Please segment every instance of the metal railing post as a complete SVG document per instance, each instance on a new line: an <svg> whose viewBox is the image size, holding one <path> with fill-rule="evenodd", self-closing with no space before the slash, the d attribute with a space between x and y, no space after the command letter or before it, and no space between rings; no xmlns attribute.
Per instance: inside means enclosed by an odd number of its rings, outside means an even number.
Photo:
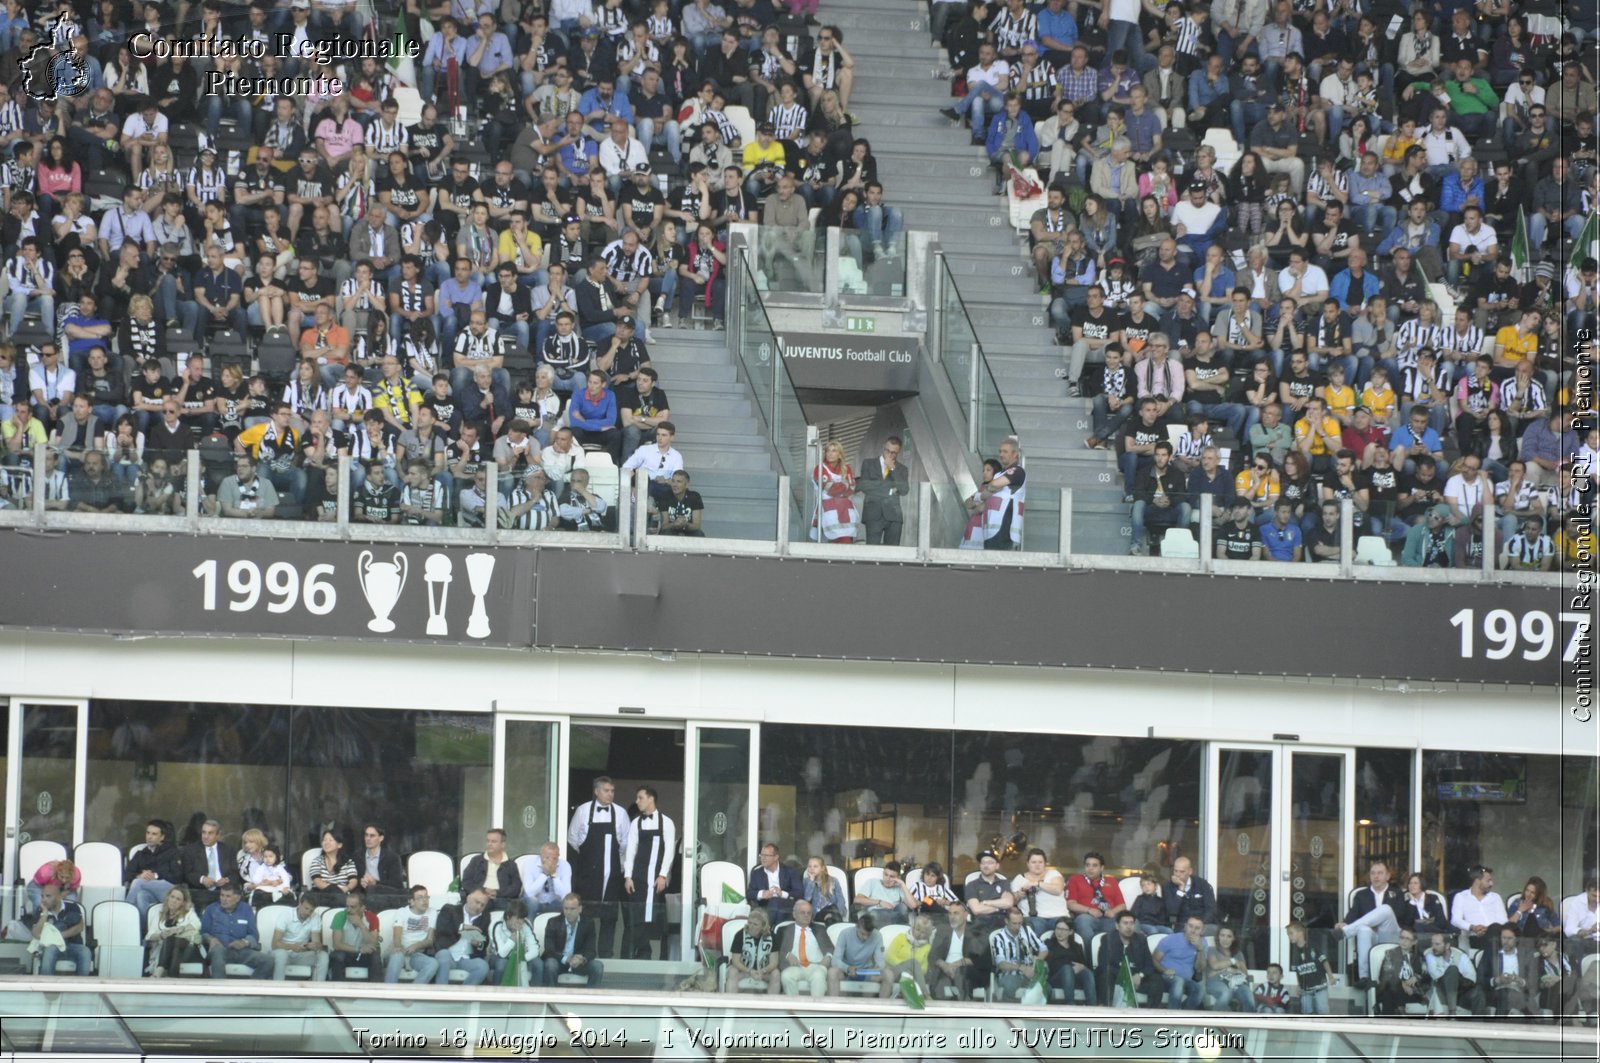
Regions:
<svg viewBox="0 0 1600 1063"><path fill-rule="evenodd" d="M30 508L35 522L41 526L45 522L46 510L46 498L47 460L48 446L44 443L37 443L33 450L32 495L30 502Z"/></svg>
<svg viewBox="0 0 1600 1063"><path fill-rule="evenodd" d="M352 456L336 456L337 501L336 506L336 525L343 531L347 531L350 525L352 489Z"/></svg>
<svg viewBox="0 0 1600 1063"><path fill-rule="evenodd" d="M1493 578L1496 572L1496 537L1498 530L1493 514L1486 508L1482 516L1482 542L1483 546L1482 571L1486 577Z"/></svg>
<svg viewBox="0 0 1600 1063"><path fill-rule="evenodd" d="M935 362L942 361L942 346L945 333L943 276L945 271L943 250L934 251L929 268L929 286L931 290L927 304L930 308L927 343L930 358Z"/></svg>
<svg viewBox="0 0 1600 1063"><path fill-rule="evenodd" d="M193 449L188 452L186 467L186 517L192 530L198 532L202 507L203 485L202 469L198 449Z"/></svg>
<svg viewBox="0 0 1600 1063"><path fill-rule="evenodd" d="M633 482L627 485L631 493L632 517L632 530L635 543L642 547L647 535L649 478L646 471L642 468L634 470Z"/></svg>
<svg viewBox="0 0 1600 1063"><path fill-rule="evenodd" d="M636 505L631 491L622 491L622 485L620 477L617 504L617 533L621 539L623 546L638 549L643 546L643 540L634 538L633 511Z"/></svg>
<svg viewBox="0 0 1600 1063"><path fill-rule="evenodd" d="M975 453L980 452L980 349L979 345L975 340L971 345L969 354L968 439L968 451Z"/></svg>
<svg viewBox="0 0 1600 1063"><path fill-rule="evenodd" d="M791 523L792 505L791 481L788 475L779 475L778 480L778 488L776 522L776 552L780 555L787 555L789 551L789 528Z"/></svg>
<svg viewBox="0 0 1600 1063"><path fill-rule="evenodd" d="M484 463L487 475L485 497L485 538L490 544L498 541L500 529L498 512L500 503L499 483L500 471L496 462L491 458Z"/></svg>
<svg viewBox="0 0 1600 1063"><path fill-rule="evenodd" d="M838 267L841 242L841 230L835 226L824 229L825 238L824 293L825 306L836 306L839 296L839 272Z"/></svg>
<svg viewBox="0 0 1600 1063"><path fill-rule="evenodd" d="M1199 566L1202 572L1210 572L1213 567L1214 546L1215 496L1207 492L1200 495L1199 530L1198 540L1199 546Z"/></svg>
<svg viewBox="0 0 1600 1063"><path fill-rule="evenodd" d="M1353 575L1354 531L1354 506L1352 498L1344 498L1340 504L1340 562L1341 574L1347 577Z"/></svg>
<svg viewBox="0 0 1600 1063"><path fill-rule="evenodd" d="M917 513L919 522L917 532L917 550L919 559L925 561L931 556L933 513L932 515L933 490L932 483L923 482L918 485Z"/></svg>
<svg viewBox="0 0 1600 1063"><path fill-rule="evenodd" d="M1062 566L1069 564L1073 545L1073 515L1072 511L1073 491L1070 487L1060 488L1060 515L1058 533L1058 547L1059 561Z"/></svg>

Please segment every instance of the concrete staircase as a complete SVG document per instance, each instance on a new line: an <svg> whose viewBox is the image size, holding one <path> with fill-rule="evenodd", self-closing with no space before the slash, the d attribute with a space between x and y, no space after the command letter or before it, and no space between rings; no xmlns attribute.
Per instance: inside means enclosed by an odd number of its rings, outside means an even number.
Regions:
<svg viewBox="0 0 1600 1063"><path fill-rule="evenodd" d="M775 527L777 471L747 387L740 382L732 356L727 349L727 332L652 328L648 346L670 404L671 418L678 429L676 444L692 477L691 488L702 495L706 508L702 524L708 537L772 539Z"/></svg>
<svg viewBox="0 0 1600 1063"><path fill-rule="evenodd" d="M858 134L871 142L887 201L903 210L906 228L937 231L953 276L1022 444L1034 488L1075 488L1074 550L1083 552L1124 553L1127 507L1121 504L1121 479L1108 453L1083 448L1090 426L1090 402L1067 397L1067 385L1053 374L1063 362L1049 326L1045 297L1037 295L1024 240L1014 235L1002 197L992 196L993 183L982 148L970 145L969 128L953 126L938 110L950 105L949 83L932 76L944 63L943 51L929 43L925 5L919 0L853 0L823 4L821 21L839 26L856 72L849 108L859 119ZM984 454L994 455L999 439L982 440Z"/></svg>

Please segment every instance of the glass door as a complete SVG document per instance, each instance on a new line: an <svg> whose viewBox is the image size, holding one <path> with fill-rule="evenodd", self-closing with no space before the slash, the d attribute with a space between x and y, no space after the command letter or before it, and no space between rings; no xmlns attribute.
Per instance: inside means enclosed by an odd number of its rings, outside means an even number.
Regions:
<svg viewBox="0 0 1600 1063"><path fill-rule="evenodd" d="M507 831L507 850L515 857L538 853L543 845L551 841L564 848L565 819L560 810L566 807L565 774L556 768L563 761L566 733L564 718L520 715L502 715L496 718L492 822Z"/></svg>
<svg viewBox="0 0 1600 1063"><path fill-rule="evenodd" d="M682 956L693 956L693 936L697 932L701 867L712 861L730 862L747 871L756 863L758 794L759 730L754 724L696 724L688 724L684 849L686 860Z"/></svg>
<svg viewBox="0 0 1600 1063"><path fill-rule="evenodd" d="M17 797L13 820L18 850L30 841L48 841L58 843L70 853L81 838L83 826L78 792L82 782L79 769L82 759L86 705L82 703L23 703L20 707L18 745L19 761Z"/></svg>
<svg viewBox="0 0 1600 1063"><path fill-rule="evenodd" d="M1311 935L1324 937L1342 917L1353 876L1350 857L1354 850L1354 750L1313 748L1289 744L1213 745L1209 748L1206 810L1209 826L1204 874L1216 889L1219 922L1237 927L1251 968L1263 968L1270 962L1284 962L1287 946L1283 928L1293 920L1304 924Z"/></svg>

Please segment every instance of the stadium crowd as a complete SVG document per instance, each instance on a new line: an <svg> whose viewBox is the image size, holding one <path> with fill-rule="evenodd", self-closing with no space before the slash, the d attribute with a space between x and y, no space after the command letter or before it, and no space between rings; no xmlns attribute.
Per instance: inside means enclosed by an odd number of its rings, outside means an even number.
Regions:
<svg viewBox="0 0 1600 1063"><path fill-rule="evenodd" d="M954 102L943 114L968 126L996 172L995 192L1024 207L1033 281L1049 307L1070 394L1094 398L1089 448L1115 451L1131 516L1134 554L1147 552L1146 531L1188 527L1203 492L1214 496L1218 558L1337 560L1339 523L1323 507L1349 498L1357 506L1358 533L1387 541L1403 565L1480 564L1483 523L1494 521L1499 565L1539 571L1593 556L1587 506L1593 490L1597 211L1595 13L1591 7L1462 0L1424 4L1233 0L1157 2L935 3L932 29L949 56Z"/></svg>
<svg viewBox="0 0 1600 1063"><path fill-rule="evenodd" d="M1594 1024L1600 984L1600 878L1558 903L1538 876L1506 898L1495 893L1492 868L1467 868L1468 886L1449 898L1426 888L1421 872L1393 879L1387 861L1369 861L1366 884L1352 891L1342 918L1286 926L1285 963L1260 963L1262 926L1236 922L1187 855L1121 883L1098 852L1084 852L1078 873L1062 873L1038 847L1025 852L1021 872L1007 879L993 850L978 854L976 870L957 888L937 863L858 869L849 895L844 874L814 855L801 866L768 842L738 889L701 909L698 937L712 976L685 987L838 997L848 984L885 998L899 987L932 999L1011 1001L1227 1011L1329 1013L1329 988L1344 985L1379 1014L1475 1016ZM602 776L572 817L566 855L553 842L519 859L506 852L504 830L490 829L483 850L456 860L437 853L450 885L407 880L422 873L417 855L403 862L380 824L366 824L356 842L331 820L295 871L286 866L284 849L258 828L244 831L237 849L227 843L217 820L201 817L193 840L179 845L172 823L154 818L121 866L122 892L107 904L137 911L146 977L349 979L519 985L601 984L621 917L623 958L667 957L666 897L677 847L676 826L642 785L628 809L615 802L615 782ZM41 975L91 975L95 966L83 871L69 858L42 862L27 880L27 903L5 930L9 941L32 941Z"/></svg>

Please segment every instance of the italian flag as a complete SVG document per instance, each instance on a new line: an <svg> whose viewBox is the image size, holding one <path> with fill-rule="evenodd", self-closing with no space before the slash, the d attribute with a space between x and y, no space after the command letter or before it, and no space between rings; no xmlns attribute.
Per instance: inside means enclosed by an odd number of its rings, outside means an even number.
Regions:
<svg viewBox="0 0 1600 1063"><path fill-rule="evenodd" d="M1519 206L1516 226L1511 246L1511 259L1513 275L1521 282L1525 283L1531 279L1531 266L1525 214L1524 210Z"/></svg>
<svg viewBox="0 0 1600 1063"><path fill-rule="evenodd" d="M419 85L415 61L411 58L409 46L410 36L407 31L407 19L403 16L397 21L393 43L393 54L387 64L392 75L403 84L413 88ZM432 25L425 19L420 19L418 39L427 41L432 35Z"/></svg>
<svg viewBox="0 0 1600 1063"><path fill-rule="evenodd" d="M1569 265L1572 270L1577 271L1586 257L1600 257L1600 250L1596 246L1600 239L1600 208L1595 212L1591 212L1573 247Z"/></svg>
<svg viewBox="0 0 1600 1063"><path fill-rule="evenodd" d="M1138 1008L1138 1004L1131 966L1125 954L1121 961L1119 972L1113 991L1112 1006L1116 1008Z"/></svg>

